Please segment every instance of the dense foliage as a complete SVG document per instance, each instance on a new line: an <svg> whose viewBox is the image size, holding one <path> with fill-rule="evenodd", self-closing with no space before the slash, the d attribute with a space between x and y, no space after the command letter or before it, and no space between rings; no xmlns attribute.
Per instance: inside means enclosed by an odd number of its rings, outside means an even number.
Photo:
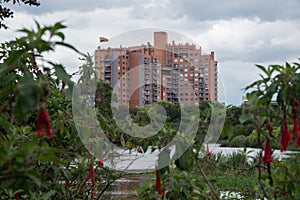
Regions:
<svg viewBox="0 0 300 200"><path fill-rule="evenodd" d="M143 153L149 149L161 151L155 175L156 181L142 186L137 190L136 199L220 199L223 191L237 192L246 198L252 197L274 199L298 199L300 194L299 187L299 158L297 154L281 161L276 160L272 154L276 148L284 152L291 147L291 140L298 149L300 142L299 122L300 67L298 63L282 65L258 66L262 72L261 79L246 87L249 105L227 107L225 124L220 138L223 143L258 147L263 150L251 162L247 162L247 153L243 152L227 157L211 154L207 144L203 144L209 128L217 129L221 122L211 116L212 110L218 108L217 116L222 116L225 111L220 103L206 101L199 105L199 122L196 136L192 139L183 135L177 138L175 156L182 147L181 141L190 140L190 145L181 156L172 161L172 152L164 147L177 136L181 120L186 121L194 117L182 115L182 111L196 109L192 106L180 107L179 105L161 101L157 104L165 108L167 115L165 126L156 134L146 139L127 134L115 123L111 101L114 97L110 85L98 80L91 56L82 54L73 46L64 42L65 38L63 33L64 25L59 22L51 26L42 26L36 22L36 29L21 29L22 37L1 44L0 49L0 177L0 199L100 199L111 183L127 174L112 170L105 165L105 158L94 158L91 152L82 144L75 127L72 110L71 94L75 83L62 65L49 60L49 54L59 46L70 49L82 57L83 64L79 68L77 84L87 91L91 88L85 80L97 84L96 94L87 103L95 105L98 121L106 136L110 141L122 148ZM131 119L118 117L120 121L144 127L151 122L151 116L161 117L149 107L130 109ZM161 162L171 162L168 166L160 167ZM187 132L194 127L186 126Z"/></svg>

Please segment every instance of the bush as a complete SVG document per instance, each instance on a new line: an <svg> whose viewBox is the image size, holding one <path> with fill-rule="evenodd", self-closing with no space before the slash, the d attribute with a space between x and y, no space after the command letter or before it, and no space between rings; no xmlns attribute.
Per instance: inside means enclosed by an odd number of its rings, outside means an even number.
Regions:
<svg viewBox="0 0 300 200"><path fill-rule="evenodd" d="M246 146L247 136L241 135L235 137L230 141L229 145L232 147L244 147Z"/></svg>

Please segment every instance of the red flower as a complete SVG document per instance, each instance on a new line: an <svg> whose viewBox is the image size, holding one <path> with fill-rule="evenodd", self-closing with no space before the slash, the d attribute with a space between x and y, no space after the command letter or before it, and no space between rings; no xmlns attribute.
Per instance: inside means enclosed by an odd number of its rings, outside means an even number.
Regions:
<svg viewBox="0 0 300 200"><path fill-rule="evenodd" d="M98 166L101 167L103 167L103 157L101 156L98 162Z"/></svg>
<svg viewBox="0 0 300 200"><path fill-rule="evenodd" d="M300 129L299 131L299 126L298 117L294 117L294 122L293 133L296 138L298 138L299 133Z"/></svg>
<svg viewBox="0 0 300 200"><path fill-rule="evenodd" d="M206 146L206 156L211 156L211 152L209 151L209 147L207 143Z"/></svg>
<svg viewBox="0 0 300 200"><path fill-rule="evenodd" d="M263 159L262 157L264 163L269 163L273 162L271 154L271 148L269 142L268 138L267 140L266 138L266 142L264 150L264 154Z"/></svg>
<svg viewBox="0 0 300 200"><path fill-rule="evenodd" d="M18 200L19 200L19 194L17 192L15 195L15 199Z"/></svg>
<svg viewBox="0 0 300 200"><path fill-rule="evenodd" d="M66 186L65 184L66 191L68 191L70 186L70 184L69 180L66 180Z"/></svg>
<svg viewBox="0 0 300 200"><path fill-rule="evenodd" d="M88 177L88 183L91 184L92 188L92 191L91 196L94 197L95 197L96 193L95 188L95 176L93 164L91 162L90 167L90 169Z"/></svg>
<svg viewBox="0 0 300 200"><path fill-rule="evenodd" d="M49 136L47 137L51 138L52 142L54 142L54 137L51 128L51 124L49 119L49 115L47 109L45 108L40 107L38 111L37 129L37 134L40 136ZM43 130L43 127L45 126L46 131Z"/></svg>
<svg viewBox="0 0 300 200"><path fill-rule="evenodd" d="M140 153L143 153L143 149L139 146L137 150L139 154Z"/></svg>
<svg viewBox="0 0 300 200"><path fill-rule="evenodd" d="M94 170L93 163L90 163L89 170L88 181L88 185L89 183L92 187L92 190L91 194L92 198L95 197L96 193L95 188L95 174ZM90 145L88 145L88 158L92 157L91 156L91 154L89 150L90 149Z"/></svg>
<svg viewBox="0 0 300 200"><path fill-rule="evenodd" d="M293 134L296 138L296 141L295 146L299 146L300 144L300 131L299 127L298 114L298 108L299 102L298 100L294 100L292 110L292 112L294 120Z"/></svg>
<svg viewBox="0 0 300 200"><path fill-rule="evenodd" d="M269 163L273 162L271 154L271 148L270 143L268 138L267 137L266 142L264 150L264 155L262 159L264 163ZM273 129L270 123L268 122L267 124L267 128L269 132L269 135L272 136L272 131Z"/></svg>
<svg viewBox="0 0 300 200"><path fill-rule="evenodd" d="M156 168L156 190L160 196L163 196L162 188L160 179L159 174L157 167Z"/></svg>
<svg viewBox="0 0 300 200"><path fill-rule="evenodd" d="M291 139L290 132L289 134L288 124L285 122L282 127L282 133L281 144L282 146L280 150L282 152L287 150L287 148L288 144Z"/></svg>
<svg viewBox="0 0 300 200"><path fill-rule="evenodd" d="M287 189L283 191L282 192L282 193L284 196L288 194L288 190Z"/></svg>

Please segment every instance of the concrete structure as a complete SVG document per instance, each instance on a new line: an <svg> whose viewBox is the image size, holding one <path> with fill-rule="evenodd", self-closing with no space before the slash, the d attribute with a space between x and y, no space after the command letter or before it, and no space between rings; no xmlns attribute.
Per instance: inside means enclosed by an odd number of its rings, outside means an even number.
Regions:
<svg viewBox="0 0 300 200"><path fill-rule="evenodd" d="M111 83L112 87L118 86L116 91L119 105L129 105L129 107L150 105L161 100L170 101L176 103L180 102L185 104L200 103L204 100L213 100L217 101L218 97L218 88L217 73L218 69L213 52L209 54L204 54L201 48L197 48L195 44L177 44L173 41L172 43L168 43L168 37L166 32L154 32L154 45L152 46L149 42L145 45L129 47L111 48L102 49L99 45L95 52L95 66L99 69L98 76L106 82Z"/></svg>

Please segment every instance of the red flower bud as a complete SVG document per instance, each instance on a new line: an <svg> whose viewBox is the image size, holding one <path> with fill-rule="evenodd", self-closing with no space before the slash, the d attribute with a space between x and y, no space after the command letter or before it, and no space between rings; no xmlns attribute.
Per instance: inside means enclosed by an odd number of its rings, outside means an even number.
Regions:
<svg viewBox="0 0 300 200"><path fill-rule="evenodd" d="M293 105L294 106L296 107L299 106L299 100L295 99L294 98Z"/></svg>
<svg viewBox="0 0 300 200"><path fill-rule="evenodd" d="M162 188L160 179L159 174L157 167L156 168L156 190L160 196L163 196Z"/></svg>
<svg viewBox="0 0 300 200"><path fill-rule="evenodd" d="M139 146L137 150L139 154L140 153L143 153L143 149Z"/></svg>
<svg viewBox="0 0 300 200"><path fill-rule="evenodd" d="M98 166L101 167L103 167L103 157L101 156L98 162Z"/></svg>
<svg viewBox="0 0 300 200"><path fill-rule="evenodd" d="M49 136L47 137L51 138L52 142L54 142L54 137L51 129L51 125L48 112L46 108L44 108L40 107L38 111L37 129L37 135L42 136ZM43 130L43 126L45 126L46 132Z"/></svg>
<svg viewBox="0 0 300 200"><path fill-rule="evenodd" d="M264 155L262 159L264 163L269 163L273 162L271 154L271 148L269 142L268 138L267 140L266 138L266 142L264 150Z"/></svg>
<svg viewBox="0 0 300 200"><path fill-rule="evenodd" d="M296 137L296 141L295 146L299 146L300 144L300 131L299 127L298 112L298 108L299 102L296 98L293 103L292 112L294 120L293 129L293 135Z"/></svg>
<svg viewBox="0 0 300 200"><path fill-rule="evenodd" d="M91 196L94 197L95 197L96 193L95 188L95 176L93 164L91 162L90 167L88 178L88 183L91 184L92 188Z"/></svg>
<svg viewBox="0 0 300 200"><path fill-rule="evenodd" d="M294 118L294 122L293 126L294 124L293 130L293 134L297 139L299 132L299 126L298 117L296 117Z"/></svg>
<svg viewBox="0 0 300 200"><path fill-rule="evenodd" d="M280 151L282 152L287 150L288 144L291 139L290 132L289 134L288 124L285 122L282 127L281 140L281 147Z"/></svg>
<svg viewBox="0 0 300 200"><path fill-rule="evenodd" d="M283 191L282 192L282 193L284 196L288 194L288 190L287 189Z"/></svg>
<svg viewBox="0 0 300 200"><path fill-rule="evenodd" d="M269 163L273 162L271 154L271 148L270 143L268 137L266 140L264 151L264 155L262 159L264 163ZM269 135L272 136L272 131L273 129L270 123L268 121L267 125L266 125L269 132Z"/></svg>
<svg viewBox="0 0 300 200"><path fill-rule="evenodd" d="M68 191L70 186L70 184L69 180L66 180L66 186L65 184L66 191Z"/></svg>
<svg viewBox="0 0 300 200"><path fill-rule="evenodd" d="M211 152L209 151L209 147L207 143L206 146L206 156L211 156Z"/></svg>

